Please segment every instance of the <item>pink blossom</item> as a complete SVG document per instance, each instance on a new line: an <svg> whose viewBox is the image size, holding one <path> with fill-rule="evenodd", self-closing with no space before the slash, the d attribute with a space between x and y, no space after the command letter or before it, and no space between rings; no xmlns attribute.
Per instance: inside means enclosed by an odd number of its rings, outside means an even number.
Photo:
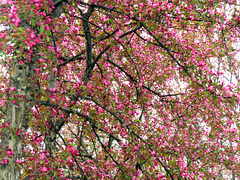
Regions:
<svg viewBox="0 0 240 180"><path fill-rule="evenodd" d="M21 21L20 18L16 17L15 20L15 26L18 27L19 26Z"/></svg>
<svg viewBox="0 0 240 180"><path fill-rule="evenodd" d="M2 35L2 39L5 39L6 37L6 33L3 33Z"/></svg>
<svg viewBox="0 0 240 180"><path fill-rule="evenodd" d="M2 164L6 164L7 162L6 158L5 160L4 158L1 162Z"/></svg>
<svg viewBox="0 0 240 180"><path fill-rule="evenodd" d="M47 172L48 171L47 167L43 167L42 170L42 171Z"/></svg>
<svg viewBox="0 0 240 180"><path fill-rule="evenodd" d="M34 31L31 31L30 35L31 39L34 39L35 37Z"/></svg>
<svg viewBox="0 0 240 180"><path fill-rule="evenodd" d="M46 157L44 153L41 153L40 155L40 159L45 159Z"/></svg>
<svg viewBox="0 0 240 180"><path fill-rule="evenodd" d="M11 87L10 86L9 90L13 91L17 89L15 87Z"/></svg>
<svg viewBox="0 0 240 180"><path fill-rule="evenodd" d="M22 160L21 159L17 159L16 162L20 164L21 162L22 164Z"/></svg>

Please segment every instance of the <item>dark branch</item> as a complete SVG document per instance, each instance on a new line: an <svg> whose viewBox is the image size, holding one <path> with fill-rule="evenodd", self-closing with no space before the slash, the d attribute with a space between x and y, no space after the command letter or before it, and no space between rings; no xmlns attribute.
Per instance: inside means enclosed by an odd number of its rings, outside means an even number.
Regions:
<svg viewBox="0 0 240 180"><path fill-rule="evenodd" d="M115 66L121 70L132 82L137 82L137 80L136 80L128 73L120 66L111 60L109 59L107 59L107 61ZM172 96L185 95L183 94L172 94L162 95L159 93L153 90L152 90L148 87L144 85L142 87L146 89L159 97L165 97Z"/></svg>
<svg viewBox="0 0 240 180"><path fill-rule="evenodd" d="M69 113L77 114L78 116L82 117L88 121L90 125L96 129L98 129L98 130L103 132L109 135L113 138L118 142L122 141L121 140L108 132L103 129L98 127L89 116L85 115L82 113L78 111L75 111L71 109L64 107L59 107L59 106L48 101L44 101L38 100L37 102L41 105L47 106L49 107L53 107L66 112Z"/></svg>
<svg viewBox="0 0 240 180"><path fill-rule="evenodd" d="M85 13L84 14L80 8L79 9L82 16L82 24L85 36L86 44L86 51L87 55L86 62L86 67L85 72L82 78L82 81L86 83L87 83L90 77L91 77L92 67L93 54L92 51L92 42L90 26L88 22L89 19L94 10L95 9L91 6L87 9L89 10Z"/></svg>

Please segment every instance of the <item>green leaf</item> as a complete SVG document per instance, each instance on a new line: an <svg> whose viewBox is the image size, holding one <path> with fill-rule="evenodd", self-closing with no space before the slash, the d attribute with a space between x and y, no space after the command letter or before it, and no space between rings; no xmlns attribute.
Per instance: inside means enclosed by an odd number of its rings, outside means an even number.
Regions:
<svg viewBox="0 0 240 180"><path fill-rule="evenodd" d="M32 19L32 25L35 26L35 24L36 20L34 19Z"/></svg>
<svg viewBox="0 0 240 180"><path fill-rule="evenodd" d="M41 23L40 30L40 36L44 31L44 27Z"/></svg>

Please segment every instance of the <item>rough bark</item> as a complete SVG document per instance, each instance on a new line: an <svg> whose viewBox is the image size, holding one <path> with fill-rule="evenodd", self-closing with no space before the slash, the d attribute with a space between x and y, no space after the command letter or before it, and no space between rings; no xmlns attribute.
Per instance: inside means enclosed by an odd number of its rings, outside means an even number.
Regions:
<svg viewBox="0 0 240 180"><path fill-rule="evenodd" d="M3 151L8 150L12 150L14 154L11 159L5 155L4 159L9 160L6 164L0 164L0 180L14 180L19 179L20 173L16 166L15 167L16 160L22 158L22 153L21 138L14 133L19 129L26 129L27 127L26 107L27 107L26 101L20 101L15 104L10 101L7 104L7 112L5 120L5 123L10 122L10 129L5 128L2 133L0 145ZM10 83L10 87L16 87L15 94L21 95L26 97L28 93L28 83L29 67L28 65L19 65L16 59L14 59L11 71Z"/></svg>
<svg viewBox="0 0 240 180"><path fill-rule="evenodd" d="M89 23L88 21L94 10L95 9L91 6L87 9L89 10L85 13L83 13L81 9L79 9L81 13L82 17L82 25L84 30L86 45L86 67L85 72L82 78L82 81L86 83L87 83L91 75L93 69L92 62L93 59L92 46L91 32Z"/></svg>
<svg viewBox="0 0 240 180"><path fill-rule="evenodd" d="M21 143L22 143L20 136L16 136L15 132L18 130L26 130L28 125L27 113L30 107L26 100L15 104L10 101L7 104L7 111L5 120L5 123L10 122L9 127L11 128L5 128L2 133L0 144L0 152L6 152L6 150L12 150L13 152L12 158L10 158L5 155L4 157L8 162L4 164L0 162L0 180L15 180L20 179L20 172L17 167L16 164L17 159L21 159L23 154ZM15 94L18 95L25 96L29 101L31 91L34 91L34 87L31 86L30 80L33 74L34 63L19 65L17 59L14 59L12 65L11 73L10 78L10 87L16 87ZM54 5L55 7L52 13L53 18L59 17L64 11L64 7L68 1L66 0L53 0ZM56 77L51 73L49 81L49 88L54 89L56 85ZM52 141L55 136L51 133L47 142L47 146L51 151L54 144Z"/></svg>

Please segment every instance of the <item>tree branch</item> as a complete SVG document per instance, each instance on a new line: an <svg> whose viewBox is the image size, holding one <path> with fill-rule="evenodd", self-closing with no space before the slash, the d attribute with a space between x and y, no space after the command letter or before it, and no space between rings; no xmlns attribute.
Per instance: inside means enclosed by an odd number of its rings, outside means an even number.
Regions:
<svg viewBox="0 0 240 180"><path fill-rule="evenodd" d="M79 9L79 10L82 16L82 25L84 30L86 43L86 54L87 52L86 65L85 74L83 75L82 80L83 82L87 83L91 75L92 67L92 62L93 58L92 47L91 33L90 26L88 22L89 19L94 10L94 8L95 7L91 6L87 9L89 10L85 13L84 14L80 8Z"/></svg>
<svg viewBox="0 0 240 180"><path fill-rule="evenodd" d="M108 132L103 129L98 127L89 116L85 115L78 111L75 111L71 109L64 107L59 107L59 106L48 101L45 101L37 100L37 103L41 105L57 108L58 109L69 113L73 113L78 115L78 116L82 117L88 121L90 125L96 129L98 129L98 130L103 132L109 135L113 138L118 142L123 141L121 140Z"/></svg>
<svg viewBox="0 0 240 180"><path fill-rule="evenodd" d="M107 61L120 69L132 82L137 82L137 80L136 80L128 73L120 66L111 60L109 59L107 59ZM146 89L159 97L166 97L173 96L184 95L183 93L173 94L162 95L159 93L153 90L152 90L148 87L144 85L142 87Z"/></svg>

